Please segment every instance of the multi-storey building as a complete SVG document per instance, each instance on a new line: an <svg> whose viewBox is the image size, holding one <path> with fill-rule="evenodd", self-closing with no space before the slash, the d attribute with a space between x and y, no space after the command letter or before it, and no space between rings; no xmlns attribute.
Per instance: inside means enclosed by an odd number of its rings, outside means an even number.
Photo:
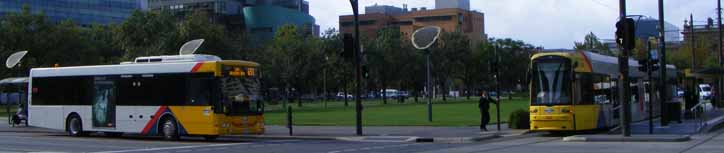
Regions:
<svg viewBox="0 0 724 153"><path fill-rule="evenodd" d="M146 3L142 0L2 0L0 3L0 16L10 13L16 13L20 12L24 6L28 7L32 13L44 13L50 21L57 23L66 20L71 20L81 26L89 26L95 24L103 25L120 23L130 16L134 10L143 8Z"/></svg>
<svg viewBox="0 0 724 153"><path fill-rule="evenodd" d="M366 10L369 13L359 15L359 20L361 35L370 38L375 38L379 30L384 28L391 27L399 28L406 38L410 38L411 34L417 29L427 26L438 26L445 32L460 32L469 37L472 42L486 41L487 37L484 26L484 13L456 8L437 9L431 10L424 8L418 9L414 8L408 11L407 8L402 8L403 13L392 13L378 12ZM354 29L353 15L346 15L339 18L340 24L340 33L353 33Z"/></svg>

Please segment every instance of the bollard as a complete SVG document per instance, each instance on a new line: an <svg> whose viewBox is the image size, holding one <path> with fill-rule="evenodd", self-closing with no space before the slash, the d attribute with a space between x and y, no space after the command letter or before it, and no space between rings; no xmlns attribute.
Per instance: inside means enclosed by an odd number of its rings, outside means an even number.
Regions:
<svg viewBox="0 0 724 153"><path fill-rule="evenodd" d="M287 127L289 131L287 132L289 132L289 136L292 136L293 134L293 129L292 124L293 126L292 120L293 122L292 117L292 107L290 106L288 106L287 113Z"/></svg>

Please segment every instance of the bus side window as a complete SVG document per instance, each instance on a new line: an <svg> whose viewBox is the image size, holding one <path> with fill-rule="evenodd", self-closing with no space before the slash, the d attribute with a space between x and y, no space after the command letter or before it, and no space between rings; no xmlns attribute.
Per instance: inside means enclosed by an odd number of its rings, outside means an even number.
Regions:
<svg viewBox="0 0 724 153"><path fill-rule="evenodd" d="M190 105L207 105L209 104L211 100L212 91L213 83L214 85L213 79L207 78L190 78L188 82L188 95L187 104Z"/></svg>

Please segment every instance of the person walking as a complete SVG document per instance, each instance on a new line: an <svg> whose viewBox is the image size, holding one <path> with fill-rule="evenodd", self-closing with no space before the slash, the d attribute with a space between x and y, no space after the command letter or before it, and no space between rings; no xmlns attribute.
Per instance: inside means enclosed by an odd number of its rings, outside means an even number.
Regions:
<svg viewBox="0 0 724 153"><path fill-rule="evenodd" d="M480 130L483 131L488 131L486 127L486 126L490 121L490 112L489 114L490 103L494 103L498 104L488 95L487 91L483 91L481 94L480 100L479 101L478 106L480 113L481 117Z"/></svg>

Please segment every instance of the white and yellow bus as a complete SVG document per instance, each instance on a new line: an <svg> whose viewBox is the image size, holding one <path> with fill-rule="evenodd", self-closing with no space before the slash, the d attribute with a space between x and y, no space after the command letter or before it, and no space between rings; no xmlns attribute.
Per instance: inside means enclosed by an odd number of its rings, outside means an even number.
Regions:
<svg viewBox="0 0 724 153"><path fill-rule="evenodd" d="M91 132L102 132L107 135L118 136L124 133L135 133L145 135L160 135L169 140L175 140L182 136L202 136L208 139L213 139L221 135L258 134L264 133L263 105L261 101L258 63L235 60L221 60L218 56L193 54L189 55L140 57L131 62L126 62L116 65L79 66L73 67L33 68L30 73L28 102L29 108L28 116L30 125L40 127L67 131L71 136L82 136Z"/></svg>

